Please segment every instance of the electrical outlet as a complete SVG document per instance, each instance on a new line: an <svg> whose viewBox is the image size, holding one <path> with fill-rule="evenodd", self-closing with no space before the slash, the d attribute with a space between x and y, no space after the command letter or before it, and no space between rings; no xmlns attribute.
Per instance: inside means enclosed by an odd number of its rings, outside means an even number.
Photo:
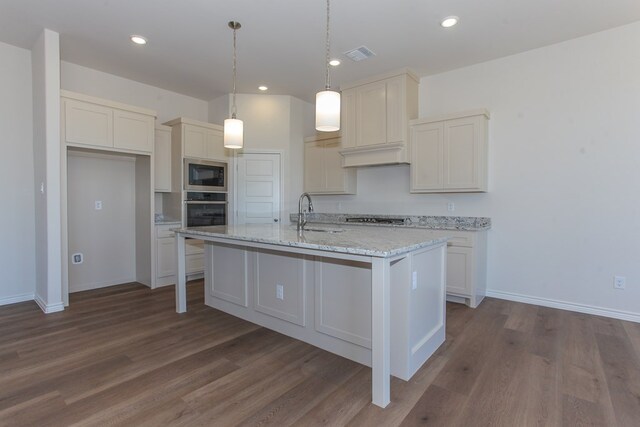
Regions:
<svg viewBox="0 0 640 427"><path fill-rule="evenodd" d="M450 213L451 212L455 211L455 204L453 202L449 202L447 205L447 209Z"/></svg>
<svg viewBox="0 0 640 427"><path fill-rule="evenodd" d="M626 277L620 276L614 276L614 287L615 289L624 290L626 287Z"/></svg>
<svg viewBox="0 0 640 427"><path fill-rule="evenodd" d="M81 253L76 253L72 255L72 264L82 264L83 260L83 254Z"/></svg>
<svg viewBox="0 0 640 427"><path fill-rule="evenodd" d="M413 271L412 274L412 290L416 290L417 288L417 271Z"/></svg>
<svg viewBox="0 0 640 427"><path fill-rule="evenodd" d="M94 204L95 210L102 210L102 201L97 200Z"/></svg>
<svg viewBox="0 0 640 427"><path fill-rule="evenodd" d="M284 299L284 289L283 285L279 284L277 284L276 287L276 298L282 300Z"/></svg>

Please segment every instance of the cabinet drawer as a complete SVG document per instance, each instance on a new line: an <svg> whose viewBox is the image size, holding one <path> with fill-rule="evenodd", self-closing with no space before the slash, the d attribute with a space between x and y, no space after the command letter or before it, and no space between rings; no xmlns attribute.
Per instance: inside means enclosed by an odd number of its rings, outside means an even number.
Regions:
<svg viewBox="0 0 640 427"><path fill-rule="evenodd" d="M177 223L176 225L159 227L156 228L156 237L160 239L161 238L171 238L175 236L175 233L171 230L180 226Z"/></svg>
<svg viewBox="0 0 640 427"><path fill-rule="evenodd" d="M189 254L191 255L186 255L185 260L185 268L187 274L191 274L200 273L204 271L204 254Z"/></svg>
<svg viewBox="0 0 640 427"><path fill-rule="evenodd" d="M203 254L204 252L204 242L201 240L192 239L189 239L185 240L185 254L188 255L199 254Z"/></svg>

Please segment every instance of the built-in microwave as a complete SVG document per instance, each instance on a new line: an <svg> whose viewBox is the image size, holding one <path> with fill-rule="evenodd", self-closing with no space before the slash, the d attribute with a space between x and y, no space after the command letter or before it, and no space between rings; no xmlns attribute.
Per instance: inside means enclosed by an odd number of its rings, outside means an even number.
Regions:
<svg viewBox="0 0 640 427"><path fill-rule="evenodd" d="M197 159L184 158L184 190L189 191L204 191L227 192L227 164L222 162L208 161Z"/></svg>

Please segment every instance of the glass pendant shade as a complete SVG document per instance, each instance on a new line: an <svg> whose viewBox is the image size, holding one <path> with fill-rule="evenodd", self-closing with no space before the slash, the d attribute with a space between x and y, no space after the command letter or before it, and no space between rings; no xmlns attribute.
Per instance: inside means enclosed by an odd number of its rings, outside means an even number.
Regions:
<svg viewBox="0 0 640 427"><path fill-rule="evenodd" d="M340 130L340 124L341 106L340 93L329 90L324 90L316 94L316 130L323 132L330 132Z"/></svg>
<svg viewBox="0 0 640 427"><path fill-rule="evenodd" d="M232 118L224 120L224 134L223 138L224 142L224 147L232 149L239 149L243 148L243 124L242 120Z"/></svg>

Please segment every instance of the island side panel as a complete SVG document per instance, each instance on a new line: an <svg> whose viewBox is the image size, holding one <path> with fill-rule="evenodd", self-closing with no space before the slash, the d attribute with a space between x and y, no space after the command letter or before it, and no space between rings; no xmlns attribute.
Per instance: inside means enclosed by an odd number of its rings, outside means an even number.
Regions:
<svg viewBox="0 0 640 427"><path fill-rule="evenodd" d="M331 331L322 332L315 320L317 307L321 304L315 297L317 287L322 285L317 282L317 264L325 264L325 271L334 271L337 267L346 268L352 264L357 271L362 269L362 262L339 260L267 249L217 242L205 241L205 304L219 310L295 338L365 365L371 366L371 352L368 343L369 333L362 331L360 320L370 323L370 312L362 313L368 319L357 319L354 325L328 322L334 326L342 326L346 335L339 337ZM341 297L370 301L370 274L366 274L366 293L362 293L362 286L354 286L352 295L341 293ZM283 285L284 300L279 302L277 296L277 284ZM272 272L258 278L259 270ZM363 338L362 343L352 336L359 333ZM281 280L275 275L279 270L283 272ZM342 286L350 286L349 280L343 280ZM358 277L362 277L362 272L353 272ZM331 274L330 279L336 279L335 274ZM292 280L292 274L298 280Z"/></svg>

